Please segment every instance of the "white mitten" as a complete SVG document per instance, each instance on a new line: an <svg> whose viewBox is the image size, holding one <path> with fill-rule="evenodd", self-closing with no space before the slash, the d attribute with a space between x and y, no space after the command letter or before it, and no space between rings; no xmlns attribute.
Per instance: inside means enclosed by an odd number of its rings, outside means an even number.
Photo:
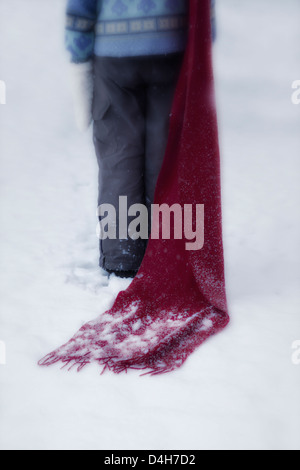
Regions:
<svg viewBox="0 0 300 470"><path fill-rule="evenodd" d="M89 61L84 63L71 63L69 67L70 73L70 85L73 98L75 118L78 129L82 132L86 131L89 127L92 121L92 110L94 86L93 61Z"/></svg>

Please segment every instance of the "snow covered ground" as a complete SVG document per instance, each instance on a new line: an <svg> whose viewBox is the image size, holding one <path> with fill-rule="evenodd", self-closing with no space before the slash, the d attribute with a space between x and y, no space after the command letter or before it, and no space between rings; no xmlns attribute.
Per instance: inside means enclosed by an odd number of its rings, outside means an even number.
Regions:
<svg viewBox="0 0 300 470"><path fill-rule="evenodd" d="M0 366L0 449L300 449L300 365L292 364L293 342L300 339L299 264L299 193L300 107L291 103L291 83L300 77L300 59L299 0L218 0L219 37L215 50L215 58L223 169L224 234L228 291L232 322L227 329L204 344L177 373L155 378L140 378L136 372L118 376L109 373L101 377L97 366L92 365L79 373L62 371L57 367L39 368L36 363L42 356L68 340L79 327L111 306L118 292L130 283L115 278L108 281L97 269L96 207L97 171L90 133L83 136L77 133L74 125L63 44L64 0L0 0L0 78L7 84L7 104L0 106L0 340L6 343L7 364Z"/></svg>

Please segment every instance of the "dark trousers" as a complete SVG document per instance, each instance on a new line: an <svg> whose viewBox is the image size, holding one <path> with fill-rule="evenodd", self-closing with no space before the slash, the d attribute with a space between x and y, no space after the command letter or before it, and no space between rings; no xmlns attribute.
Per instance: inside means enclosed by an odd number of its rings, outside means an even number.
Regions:
<svg viewBox="0 0 300 470"><path fill-rule="evenodd" d="M94 141L99 168L99 192L98 205L110 204L115 207L118 221L119 196L128 196L128 207L134 204L143 204L150 207L153 202L156 184L163 160L168 137L170 111L182 61L182 53L164 56L125 58L95 58L95 90L93 110L94 126ZM138 270L145 252L147 240L115 239L100 240L100 266L105 269L117 271Z"/></svg>

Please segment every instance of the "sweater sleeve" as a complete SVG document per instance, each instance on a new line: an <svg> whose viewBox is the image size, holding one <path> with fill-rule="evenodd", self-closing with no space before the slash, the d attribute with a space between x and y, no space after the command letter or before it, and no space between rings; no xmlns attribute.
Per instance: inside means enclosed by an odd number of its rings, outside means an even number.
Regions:
<svg viewBox="0 0 300 470"><path fill-rule="evenodd" d="M95 27L97 20L99 5L101 0L69 0L67 1L65 42L67 51L71 54L71 62L76 63L81 63L89 61L94 54L95 32Z"/></svg>

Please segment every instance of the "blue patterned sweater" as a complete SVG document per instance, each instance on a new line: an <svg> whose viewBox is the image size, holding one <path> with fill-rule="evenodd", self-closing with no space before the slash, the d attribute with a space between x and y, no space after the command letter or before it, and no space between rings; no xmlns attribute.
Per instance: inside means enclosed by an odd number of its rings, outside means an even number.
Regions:
<svg viewBox="0 0 300 470"><path fill-rule="evenodd" d="M94 56L125 57L166 54L183 51L185 48L187 36L188 0L67 0L66 46L71 55L71 61L76 63L85 62Z"/></svg>

